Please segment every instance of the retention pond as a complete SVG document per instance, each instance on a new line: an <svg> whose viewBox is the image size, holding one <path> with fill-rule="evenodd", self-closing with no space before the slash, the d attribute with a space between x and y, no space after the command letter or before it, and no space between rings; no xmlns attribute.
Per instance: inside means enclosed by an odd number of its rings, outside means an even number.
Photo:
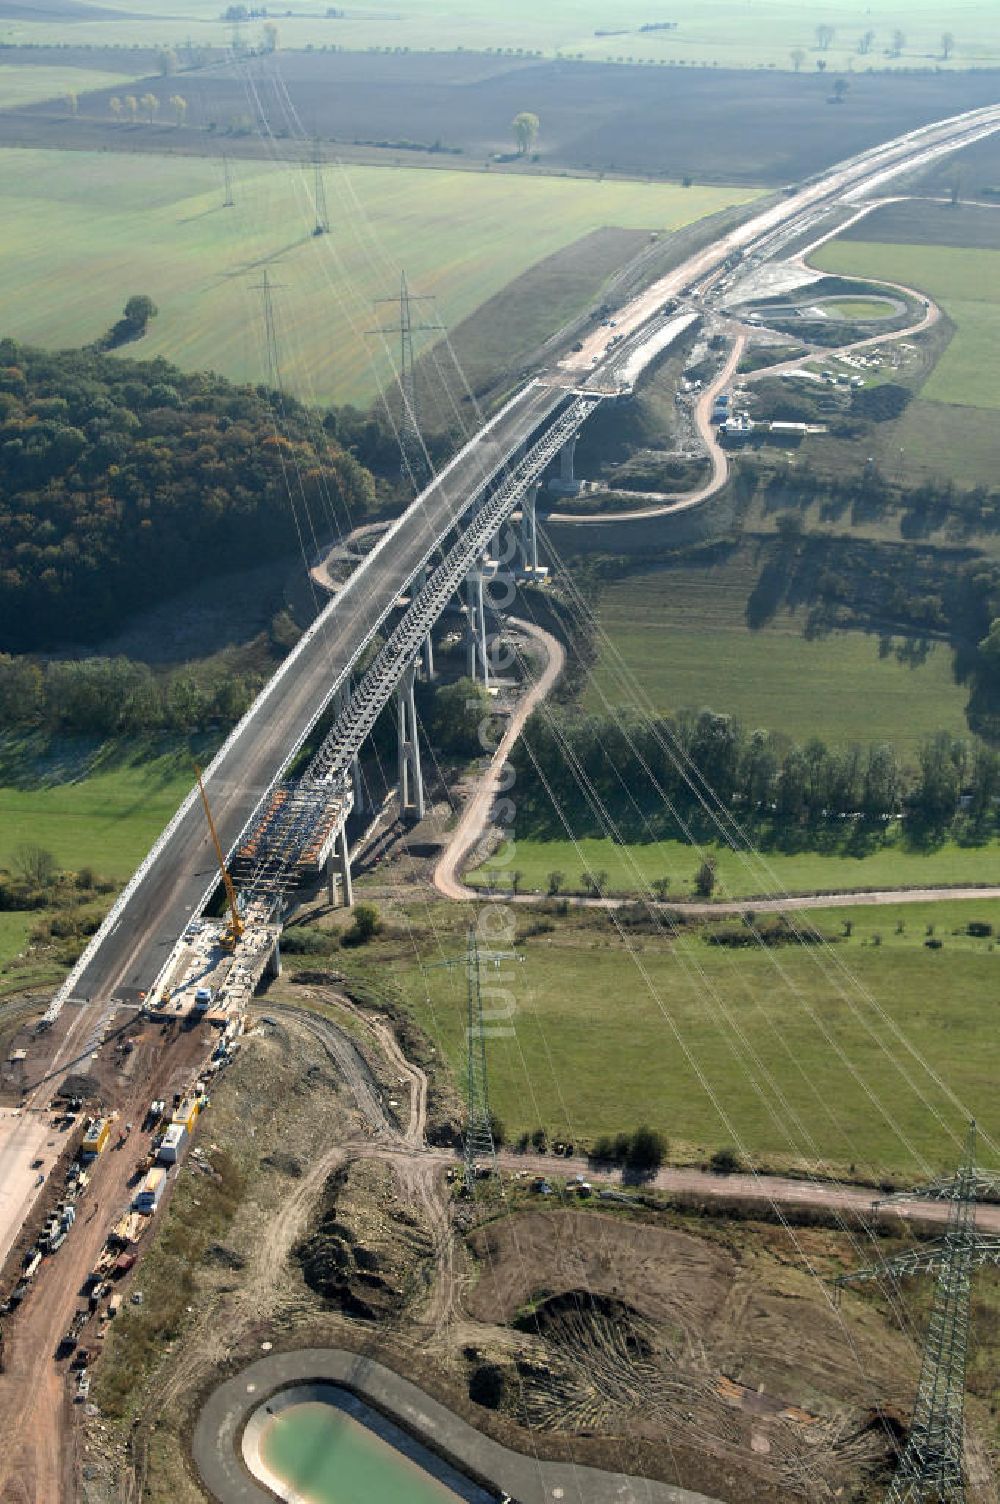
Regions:
<svg viewBox="0 0 1000 1504"><path fill-rule="evenodd" d="M311 1384L280 1391L253 1413L243 1434L243 1457L251 1473L288 1504L424 1504L488 1504L495 1497L472 1483L409 1434L345 1388L331 1384Z"/></svg>

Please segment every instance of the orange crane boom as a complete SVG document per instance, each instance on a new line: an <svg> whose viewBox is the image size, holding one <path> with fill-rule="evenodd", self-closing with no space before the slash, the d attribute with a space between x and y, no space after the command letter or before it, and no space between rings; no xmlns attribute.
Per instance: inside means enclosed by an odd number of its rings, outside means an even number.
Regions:
<svg viewBox="0 0 1000 1504"><path fill-rule="evenodd" d="M231 946L235 946L243 934L244 926L238 911L236 893L231 877L226 866L223 852L211 811L200 768L195 764L196 777L228 902L231 918L230 929L225 941Z"/></svg>

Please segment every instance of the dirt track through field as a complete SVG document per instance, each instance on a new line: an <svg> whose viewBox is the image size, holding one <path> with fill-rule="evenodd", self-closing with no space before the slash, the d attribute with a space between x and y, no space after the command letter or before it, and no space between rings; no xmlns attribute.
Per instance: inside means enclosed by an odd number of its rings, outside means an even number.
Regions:
<svg viewBox="0 0 1000 1504"><path fill-rule="evenodd" d="M512 619L512 624L532 638L546 653L546 662L540 674L529 686L517 705L487 769L468 803L435 868L433 876L434 885L446 897L459 900L467 899L471 892L461 881L457 871L486 828L507 760L534 708L545 699L563 672L566 655L563 645L551 634L536 624L520 619Z"/></svg>

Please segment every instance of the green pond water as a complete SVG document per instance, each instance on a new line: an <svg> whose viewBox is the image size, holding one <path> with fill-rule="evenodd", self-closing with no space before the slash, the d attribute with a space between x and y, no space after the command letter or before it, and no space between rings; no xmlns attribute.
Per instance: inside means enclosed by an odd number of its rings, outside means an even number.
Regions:
<svg viewBox="0 0 1000 1504"><path fill-rule="evenodd" d="M261 1456L267 1467L311 1504L457 1504L461 1501L487 1500L488 1496L447 1467L407 1435L346 1392L331 1390L331 1402L312 1400L290 1405L271 1419L262 1439ZM426 1469L431 1468L442 1476L434 1476Z"/></svg>

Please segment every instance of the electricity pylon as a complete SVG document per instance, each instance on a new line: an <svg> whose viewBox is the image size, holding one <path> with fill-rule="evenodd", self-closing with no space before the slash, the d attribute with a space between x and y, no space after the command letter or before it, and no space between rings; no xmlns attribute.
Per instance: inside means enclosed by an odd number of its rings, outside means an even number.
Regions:
<svg viewBox="0 0 1000 1504"><path fill-rule="evenodd" d="M430 297L416 296L410 293L405 272L401 276L399 296L376 300L376 306L391 304L399 307L398 321L389 325L380 325L372 332L383 335L398 335L400 342L398 381L401 399L401 415L399 435L402 475L412 486L415 493L420 491L429 478L428 467L417 418L413 333L428 331L444 332L439 320L415 322L413 305L433 301Z"/></svg>
<svg viewBox="0 0 1000 1504"><path fill-rule="evenodd" d="M464 1188L471 1195L475 1187L478 1162L486 1160L495 1166L496 1151L488 1095L488 1083L479 950L475 928L470 928L468 935L467 958L467 1016L466 1037L467 1059L467 1118L463 1144L464 1158Z"/></svg>
<svg viewBox="0 0 1000 1504"><path fill-rule="evenodd" d="M262 282L256 286L262 293L264 328L265 352L268 386L273 391L281 391L281 381L277 337L272 295L273 286L270 282L266 267L262 273Z"/></svg>
<svg viewBox="0 0 1000 1504"><path fill-rule="evenodd" d="M314 174L314 195L315 222L313 236L321 236L330 233L330 224L323 173L323 163L318 149L313 158Z"/></svg>
<svg viewBox="0 0 1000 1504"><path fill-rule="evenodd" d="M463 1187L468 1194L473 1194L479 1165L485 1160L496 1171L496 1149L489 1103L486 1046L487 1031L482 992L482 970L485 963L497 969L502 960L520 961L524 958L514 951L480 950L475 927L469 927L465 957L420 964L419 972L441 969L452 970L460 966L465 966L467 982L466 1064L466 1124L463 1136ZM510 1013L502 1010L491 1010L489 1032L494 1037L512 1037L515 1031L509 1021Z"/></svg>
<svg viewBox="0 0 1000 1504"><path fill-rule="evenodd" d="M971 1281L974 1271L986 1264L1000 1265L1000 1238L980 1237L975 1226L976 1203L981 1197L1000 1194L1000 1175L985 1173L975 1165L976 1126L972 1122L969 1131L964 1161L955 1175L939 1179L922 1188L889 1198L887 1204L918 1199L950 1203L947 1231L941 1238L840 1278L837 1285L932 1272L936 1278L935 1296L924 1348L920 1379L906 1444L884 1504L965 1504L966 1497L963 1473L963 1421Z"/></svg>

